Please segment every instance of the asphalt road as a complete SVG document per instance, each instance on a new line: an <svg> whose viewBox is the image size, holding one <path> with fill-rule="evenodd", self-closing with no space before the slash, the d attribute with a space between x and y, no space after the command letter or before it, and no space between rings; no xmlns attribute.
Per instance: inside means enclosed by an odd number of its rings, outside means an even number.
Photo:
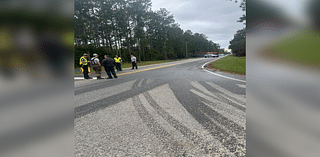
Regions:
<svg viewBox="0 0 320 157"><path fill-rule="evenodd" d="M200 68L206 63L220 58L199 58L150 66L140 67L136 70L125 69L119 73L118 79L88 80L75 80L75 156L198 156L246 156L246 91L245 76L236 75L218 72L219 76ZM104 71L101 76L106 76Z"/></svg>

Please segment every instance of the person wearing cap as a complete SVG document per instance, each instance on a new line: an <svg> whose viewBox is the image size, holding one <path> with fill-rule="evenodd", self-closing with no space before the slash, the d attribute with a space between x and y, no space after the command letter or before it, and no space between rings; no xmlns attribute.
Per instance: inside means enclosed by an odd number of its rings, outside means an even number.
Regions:
<svg viewBox="0 0 320 157"><path fill-rule="evenodd" d="M120 56L119 58L117 54L115 58L114 57L115 63L115 64L117 71L122 71L121 66L121 64L122 60Z"/></svg>
<svg viewBox="0 0 320 157"><path fill-rule="evenodd" d="M86 53L85 52L81 58L80 57L80 61L79 63L81 67L83 70L84 78L87 79L91 79L93 78L89 77L88 72L88 67L89 69L88 65L89 61L88 60L88 54Z"/></svg>
<svg viewBox="0 0 320 157"><path fill-rule="evenodd" d="M91 58L91 63L93 67L93 69L96 73L97 79L102 79L101 76L101 66L99 58L98 60L98 56L95 52L93 55L95 57Z"/></svg>

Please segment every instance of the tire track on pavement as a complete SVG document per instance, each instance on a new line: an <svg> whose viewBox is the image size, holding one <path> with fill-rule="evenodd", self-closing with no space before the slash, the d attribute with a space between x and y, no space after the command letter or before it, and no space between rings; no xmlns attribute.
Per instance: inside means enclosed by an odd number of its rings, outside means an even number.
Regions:
<svg viewBox="0 0 320 157"><path fill-rule="evenodd" d="M206 128L210 129L208 130L213 130L211 133L215 136L219 138L220 142L224 145L229 148L231 152L236 152L236 155L239 156L245 154L245 139L246 137L245 128L232 120L229 120L230 116L227 117L211 108L208 104L213 104L218 105L216 104L219 100L211 96L214 93L210 94L207 92L209 91L204 89L206 85L202 82L201 81L200 85L196 83L190 83L199 90L200 90L205 93L198 92L197 90L191 89L190 91L195 94L199 96L202 100L198 107L196 108L198 109L208 118L213 122L213 125L209 125L205 123ZM224 99L220 96L218 96L222 102L227 101ZM225 104L226 103L223 104L227 105L226 108L228 108L229 103ZM215 95L219 95L221 93L215 93ZM235 104L230 104L235 107L236 107ZM235 118L231 118L235 120L237 119ZM203 94L206 93L207 95Z"/></svg>
<svg viewBox="0 0 320 157"><path fill-rule="evenodd" d="M217 155L217 154L221 155L234 156L232 149L229 149L227 144L223 144L222 138L217 138L217 136L212 134L212 130L208 130L206 125L204 128L203 122L208 122L211 126L213 123L210 118L206 117L199 109L195 109L197 108L195 104L192 104L189 106L196 107L190 111L188 109L184 108L182 104L176 99L175 94L169 87L169 85L163 85L160 87L156 87L158 88L144 93L144 95L148 100L150 105L153 106L158 113L160 115L170 124L176 129L181 132L184 136L192 141L195 145L199 145L203 152L208 155ZM160 91L167 94L161 95L156 95ZM195 112L199 112L199 116L191 115ZM218 128L219 126L215 125L214 128ZM192 127L196 132L192 131ZM223 134L227 136L229 134Z"/></svg>
<svg viewBox="0 0 320 157"><path fill-rule="evenodd" d="M220 101L214 99L200 92L193 89L189 90L196 95L200 97L201 101L202 102L211 108L216 111L220 114L225 116L228 119L236 123L240 126L244 128L245 126L245 114L243 111L239 110L234 107Z"/></svg>
<svg viewBox="0 0 320 157"><path fill-rule="evenodd" d="M210 108L205 104L202 101L202 108L201 108L203 113L204 113L209 117L222 124L229 130L230 130L237 134L237 135L242 137L245 136L245 129L241 126L234 122L230 120L221 114L211 108Z"/></svg>
<svg viewBox="0 0 320 157"><path fill-rule="evenodd" d="M151 131L164 145L162 151L167 151L170 153L168 154L173 154L176 156L181 156L181 154L180 150L184 149L183 148L183 146L178 144L171 134L168 133L160 124L156 122L151 114L149 114L145 107L143 105L138 95L132 98L133 100L133 104L138 114L142 120L148 127ZM138 88L138 87L141 82L141 86L142 86L146 85L147 79L141 79L143 80L136 81L136 82L133 86L133 88Z"/></svg>
<svg viewBox="0 0 320 157"><path fill-rule="evenodd" d="M161 108L154 100L147 91L143 93L144 96L152 107L156 110L157 113L162 117L172 126L179 131L187 138L197 145L201 145L200 147L202 148L204 153L207 154L214 152L216 152L219 150L214 150L210 151L207 147L209 144L202 139L197 135L185 126L175 119L168 113Z"/></svg>
<svg viewBox="0 0 320 157"><path fill-rule="evenodd" d="M226 124L219 122L221 124L216 124L217 120L213 121L212 116L209 114L214 114L216 115L215 116L219 116L217 112L215 113L215 111L202 102L203 100L202 98L189 100L191 99L184 99L190 97L194 97L192 92L187 93L180 91L182 90L176 90L181 88L181 85L177 84L172 84L173 88L171 88L176 96L184 107L205 130L212 136L220 142L223 147L230 151L230 154L227 154L227 156L233 155L238 156L245 156L245 145L242 144L234 135L233 133L229 133L230 131L231 130L226 130L219 125L229 125L230 127L230 124ZM220 120L224 120L223 118L219 118ZM238 129L234 128L236 129L232 129L237 131ZM223 122L228 122L228 120L227 120ZM175 86L179 86L177 87L175 89Z"/></svg>
<svg viewBox="0 0 320 157"><path fill-rule="evenodd" d="M133 99L133 103L135 108L143 122L146 124L151 131L164 145L163 149L164 149L169 152L168 153L173 155L174 153L174 156L181 156L182 153L179 151L183 149L183 146L175 143L175 139L159 124L154 120L152 115L150 115L142 104L138 96L134 96Z"/></svg>
<svg viewBox="0 0 320 157"><path fill-rule="evenodd" d="M235 107L221 101L221 99L219 98L211 92L209 91L204 87L198 83L196 82L191 82L191 84L198 90L194 89L191 89L190 91L195 94L205 99L206 99L206 104L214 110L215 110L221 114L225 115L227 118L235 122L240 125L240 126L245 127L245 122L246 116L245 112L242 111L236 108Z"/></svg>
<svg viewBox="0 0 320 157"><path fill-rule="evenodd" d="M149 84L146 84L146 85L139 88L137 87L139 83L142 80L138 79L134 84L132 87L132 89L118 94L112 96L112 100L110 97L103 98L103 99L96 100L92 102L76 107L75 107L74 111L75 115L74 113L75 118L79 118L80 117L105 108L112 105L125 100L126 99L142 93L153 88L154 88L163 84L163 81L157 80L156 80Z"/></svg>
<svg viewBox="0 0 320 157"><path fill-rule="evenodd" d="M75 97L75 105L76 107L84 105L94 101L102 99L107 97L111 97L118 94L122 93L131 89L132 89L133 85L135 82L135 80L131 81L128 81L128 82L112 86L108 88L105 88L97 89L87 92L73 96ZM109 92L111 91L116 91L114 92ZM115 90L116 89L118 90Z"/></svg>
<svg viewBox="0 0 320 157"><path fill-rule="evenodd" d="M246 100L245 96L240 95L236 94L233 93L215 84L211 82L204 82L209 85L213 88L221 92L222 95L223 93L223 95L228 97L235 101L244 106L246 106ZM237 86L239 86L238 83ZM243 88L242 86L241 88Z"/></svg>
<svg viewBox="0 0 320 157"><path fill-rule="evenodd" d="M222 145L228 149L237 156L241 156L239 150L239 146L241 150L242 153L243 151L245 146L239 145L238 141L236 137L231 135L230 133L225 130L213 121L210 119L214 117L207 115L211 113L207 111L212 109L208 107L203 103L196 105L196 107L201 113L201 120L199 121L203 126L205 129L209 131L211 135L218 139L222 144ZM226 126L227 125L220 122L218 122L222 125ZM215 121L217 121L216 118Z"/></svg>
<svg viewBox="0 0 320 157"><path fill-rule="evenodd" d="M238 109L244 112L246 112L246 108L241 104L239 104L231 100L230 100L219 94L216 94L216 95L220 100L221 98L221 101L233 106ZM208 90L210 91L215 90L213 87L209 86L206 82L202 81L199 81L200 84Z"/></svg>

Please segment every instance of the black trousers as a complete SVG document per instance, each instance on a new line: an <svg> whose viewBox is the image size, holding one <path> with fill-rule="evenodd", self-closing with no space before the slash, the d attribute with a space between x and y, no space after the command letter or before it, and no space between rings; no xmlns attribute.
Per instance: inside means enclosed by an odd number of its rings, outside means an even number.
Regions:
<svg viewBox="0 0 320 157"><path fill-rule="evenodd" d="M139 69L137 67L137 63L133 62L132 63L132 68L133 70L135 66L137 68L135 69Z"/></svg>
<svg viewBox="0 0 320 157"><path fill-rule="evenodd" d="M115 63L115 64L117 71L122 71L121 64L122 63Z"/></svg>
<svg viewBox="0 0 320 157"><path fill-rule="evenodd" d="M85 79L89 78L88 71L88 65L84 65L82 66L83 70L84 77Z"/></svg>
<svg viewBox="0 0 320 157"><path fill-rule="evenodd" d="M114 69L114 66L105 66L105 69L108 76L108 78L113 78L114 77L117 78L117 76ZM112 76L113 74L113 77Z"/></svg>

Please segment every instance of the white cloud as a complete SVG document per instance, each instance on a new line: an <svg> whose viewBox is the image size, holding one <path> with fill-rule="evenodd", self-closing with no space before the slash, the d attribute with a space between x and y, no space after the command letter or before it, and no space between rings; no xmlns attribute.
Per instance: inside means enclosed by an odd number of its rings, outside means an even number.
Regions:
<svg viewBox="0 0 320 157"><path fill-rule="evenodd" d="M194 33L200 33L205 34L208 38L208 40L212 40L213 42L218 43L223 48L228 48L229 42L233 37L237 30L241 29L245 26L241 23L237 22L237 21L244 13L239 6L240 6L240 3L234 3L233 1L219 0L152 0L152 10L158 10L161 8L165 8L173 15L176 22L180 24L180 27L184 30L190 30Z"/></svg>

